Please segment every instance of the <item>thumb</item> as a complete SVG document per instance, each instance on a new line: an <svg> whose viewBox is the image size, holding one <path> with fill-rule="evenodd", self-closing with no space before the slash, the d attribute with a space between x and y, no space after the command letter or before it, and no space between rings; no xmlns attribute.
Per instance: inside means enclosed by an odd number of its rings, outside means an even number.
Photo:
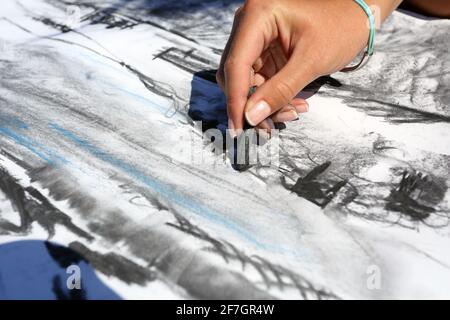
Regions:
<svg viewBox="0 0 450 320"><path fill-rule="evenodd" d="M314 80L315 76L310 65L301 63L300 55L293 54L287 64L276 74L257 89L247 102L245 109L245 116L248 123L253 126L256 126L271 115L290 103L290 102L305 86Z"/></svg>

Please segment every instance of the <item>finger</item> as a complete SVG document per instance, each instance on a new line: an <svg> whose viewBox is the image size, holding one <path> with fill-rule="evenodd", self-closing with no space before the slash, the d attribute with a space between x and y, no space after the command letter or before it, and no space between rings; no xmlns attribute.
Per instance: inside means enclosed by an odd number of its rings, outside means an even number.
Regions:
<svg viewBox="0 0 450 320"><path fill-rule="evenodd" d="M262 85L256 91L248 101L245 108L245 115L249 124L256 125L284 106L288 104L294 97L300 91L315 78L314 73L311 66L306 63L302 63L301 54L295 51L291 58L285 66L276 74Z"/></svg>
<svg viewBox="0 0 450 320"><path fill-rule="evenodd" d="M273 129L275 129L274 121L270 118L263 120L256 128L258 134L266 139L269 139L271 135Z"/></svg>
<svg viewBox="0 0 450 320"><path fill-rule="evenodd" d="M247 102L248 91L252 83L251 74L252 66L259 57L265 48L265 44L273 40L274 32L266 27L265 28L260 26L271 26L273 24L263 23L264 17L258 13L258 9L252 7L252 11L248 13L243 12L235 33L235 35L231 45L229 54L224 64L225 86L225 93L227 97L227 106L229 121L235 130L241 130L244 125L244 109Z"/></svg>
<svg viewBox="0 0 450 320"><path fill-rule="evenodd" d="M272 54L268 51L268 55L266 59L264 60L264 64L258 71L258 73L266 77L266 78L270 78L271 77L278 72L278 70Z"/></svg>
<svg viewBox="0 0 450 320"><path fill-rule="evenodd" d="M289 105L284 107L277 112L271 117L264 120L255 127L259 135L269 140L272 134L272 130L275 129L275 123L294 121L299 118L296 108L293 106Z"/></svg>
<svg viewBox="0 0 450 320"><path fill-rule="evenodd" d="M266 78L262 75L258 73L255 73L253 77L253 86L257 86L258 87L262 85L266 80Z"/></svg>
<svg viewBox="0 0 450 320"><path fill-rule="evenodd" d="M274 41L270 46L269 51L271 54L276 70L277 71L281 70L287 63L287 59L281 46L278 41Z"/></svg>
<svg viewBox="0 0 450 320"><path fill-rule="evenodd" d="M291 101L291 105L295 108L298 113L305 113L309 111L309 104L306 100L299 98L295 98Z"/></svg>
<svg viewBox="0 0 450 320"><path fill-rule="evenodd" d="M271 54L269 50L265 50L258 59L254 62L253 67L253 68L255 72L259 72L264 66L269 58L272 59Z"/></svg>
<svg viewBox="0 0 450 320"><path fill-rule="evenodd" d="M264 65L265 58L262 56L258 58L255 62L252 67L255 72L259 72L259 70L261 70ZM264 53L263 54L264 56Z"/></svg>
<svg viewBox="0 0 450 320"><path fill-rule="evenodd" d="M282 108L274 114L271 117L274 123L287 122L297 120L299 117L298 113L295 107L290 105L289 105Z"/></svg>
<svg viewBox="0 0 450 320"><path fill-rule="evenodd" d="M269 47L254 64L253 67L256 72L262 75L267 78L270 78L285 66L287 62L287 59L281 46L277 40L276 40L271 43Z"/></svg>
<svg viewBox="0 0 450 320"><path fill-rule="evenodd" d="M233 21L232 29L229 37L223 52L221 58L220 64L216 74L216 80L219 86L223 89L224 89L224 83L225 85L224 76L224 64L229 53L232 41L233 40L240 17L240 15L243 9L243 7L242 6L237 9L235 13L235 17Z"/></svg>

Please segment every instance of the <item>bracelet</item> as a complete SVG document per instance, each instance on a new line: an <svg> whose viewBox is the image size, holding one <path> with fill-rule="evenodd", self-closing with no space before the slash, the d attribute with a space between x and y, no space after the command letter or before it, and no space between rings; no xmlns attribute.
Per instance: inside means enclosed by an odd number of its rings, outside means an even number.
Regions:
<svg viewBox="0 0 450 320"><path fill-rule="evenodd" d="M374 42L375 38L376 28L375 18L370 7L366 4L364 0L354 0L364 11L368 17L370 28L369 38L367 48L360 62L353 66L347 67L341 70L341 72L351 72L363 67L367 63L374 52Z"/></svg>

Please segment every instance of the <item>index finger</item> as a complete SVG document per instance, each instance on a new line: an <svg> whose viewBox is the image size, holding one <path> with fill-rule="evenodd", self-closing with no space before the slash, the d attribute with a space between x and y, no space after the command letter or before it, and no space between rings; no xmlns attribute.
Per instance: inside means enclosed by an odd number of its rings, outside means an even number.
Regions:
<svg viewBox="0 0 450 320"><path fill-rule="evenodd" d="M230 45L230 50L224 65L225 85L225 94L227 97L227 106L230 130L241 130L244 126L244 109L247 102L248 91L252 84L252 66L265 49L267 43L271 41L271 34L270 30L264 30L260 25L269 25L262 22L263 17L259 15L257 11L253 11L249 12L244 9L239 17L237 17L238 21L235 33Z"/></svg>

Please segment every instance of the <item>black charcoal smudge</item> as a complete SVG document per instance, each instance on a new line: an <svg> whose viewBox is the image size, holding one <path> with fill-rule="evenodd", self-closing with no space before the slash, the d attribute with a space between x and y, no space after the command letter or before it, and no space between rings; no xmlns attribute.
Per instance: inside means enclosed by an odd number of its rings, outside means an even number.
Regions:
<svg viewBox="0 0 450 320"><path fill-rule="evenodd" d="M99 253L91 250L80 242L75 241L75 242L70 243L69 248L81 255L96 269L108 276L114 276L128 284L135 284L144 285L148 282L154 281L156 278L156 274L148 268L139 265L121 255L111 252L104 254Z"/></svg>
<svg viewBox="0 0 450 320"><path fill-rule="evenodd" d="M73 223L71 218L52 205L39 191L32 187L22 187L4 168L0 167L0 190L4 193L20 216L20 225L16 225L6 220L0 219L0 229L10 232L27 234L30 231L32 222L36 222L44 228L48 233L50 238L55 235L55 225L62 225L75 234L80 237L90 241L94 239L90 234L77 226Z"/></svg>
<svg viewBox="0 0 450 320"><path fill-rule="evenodd" d="M332 181L328 178L321 178L321 176L330 166L332 162L327 162L316 166L305 176L303 178L299 178L295 184L289 189L299 196L304 198L324 208L328 205L340 190L347 184L347 180Z"/></svg>
<svg viewBox="0 0 450 320"><path fill-rule="evenodd" d="M131 255L139 258L146 262L173 283L174 286L179 286L187 292L190 297L207 299L230 299L235 298L273 299L272 295L260 289L241 274L230 270L223 266L211 265L207 257L197 256L195 263L184 268L180 274L179 268L183 266L184 261L189 260L194 253L179 237L179 231L170 229L153 228L132 222L126 213L116 210L112 211L97 201L89 194L80 190L77 182L68 174L51 167L30 171L34 182L39 182L45 189L49 190L51 197L60 200L65 200L86 219L90 221L88 225L89 231L97 237L114 244L118 242L125 242ZM69 246L72 250L76 251L94 266L106 274L116 272L118 277L122 277L124 281L148 281L155 273L138 272L135 279L132 275L122 274L128 268L129 262L123 263L122 259L113 256L106 259L110 265L104 265L101 261L106 256L92 251L80 243L73 243ZM155 200L144 192L143 196L152 204ZM167 214L178 214L172 208ZM221 274L221 279L217 280L217 274ZM161 206L158 202L155 206Z"/></svg>
<svg viewBox="0 0 450 320"><path fill-rule="evenodd" d="M431 214L437 210L434 207L442 201L445 195L446 189L442 183L442 180L436 183L431 176L426 175L420 172L410 172L406 169L402 175L401 181L391 192L386 201L386 209L402 213L414 221L422 221L430 217Z"/></svg>

